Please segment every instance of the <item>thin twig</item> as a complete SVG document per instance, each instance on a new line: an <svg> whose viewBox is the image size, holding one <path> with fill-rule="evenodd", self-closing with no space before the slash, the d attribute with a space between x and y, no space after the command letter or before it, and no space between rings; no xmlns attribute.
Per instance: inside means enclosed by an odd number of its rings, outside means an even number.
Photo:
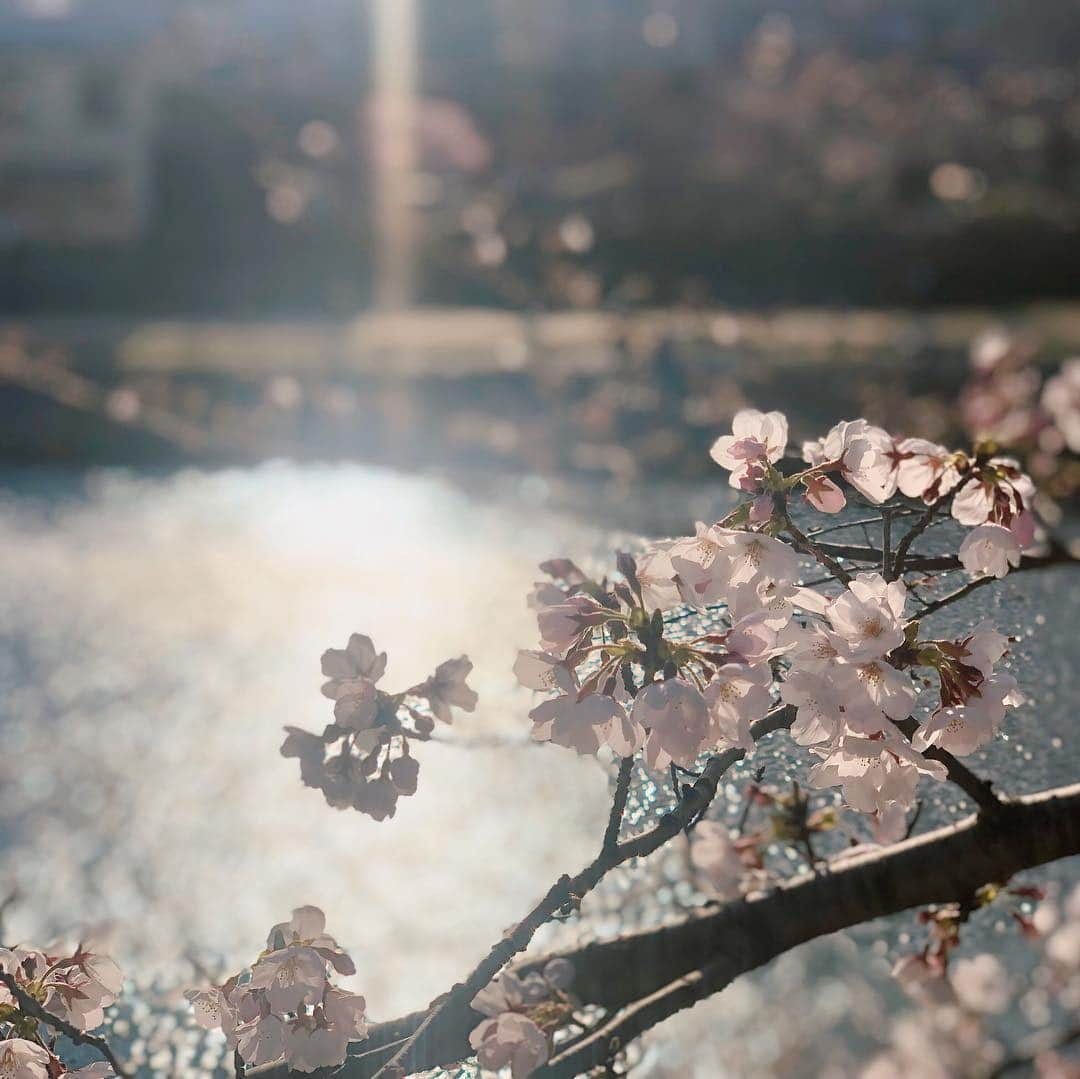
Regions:
<svg viewBox="0 0 1080 1079"><path fill-rule="evenodd" d="M608 852L614 850L618 846L619 832L627 801L633 765L633 755L622 758L617 778L613 802L603 840L602 850Z"/></svg>
<svg viewBox="0 0 1080 1079"><path fill-rule="evenodd" d="M882 548L881 569L882 575L887 581L889 578L891 550L891 522L892 518L890 509L884 509L882 515Z"/></svg>
<svg viewBox="0 0 1080 1079"><path fill-rule="evenodd" d="M49 1012L20 986L13 975L0 969L0 979L15 999L22 1013L50 1027L66 1036L77 1045L85 1044L94 1048L107 1062L120 1079L125 1079L129 1074L119 1061L105 1038L81 1030L66 1020Z"/></svg>
<svg viewBox="0 0 1080 1079"><path fill-rule="evenodd" d="M850 584L852 577L823 548L812 541L787 517L784 526L786 530L792 538L797 549L813 557L827 569L846 586Z"/></svg>
<svg viewBox="0 0 1080 1079"><path fill-rule="evenodd" d="M926 603L918 615L920 619L941 609L965 597L977 589L995 580L993 577L981 577L971 580L959 588L937 600Z"/></svg>
<svg viewBox="0 0 1080 1079"><path fill-rule="evenodd" d="M889 579L894 580L902 576L907 567L906 560L911 547L915 540L929 527L936 512L955 492L948 492L931 503L923 515L908 531L898 544Z"/></svg>

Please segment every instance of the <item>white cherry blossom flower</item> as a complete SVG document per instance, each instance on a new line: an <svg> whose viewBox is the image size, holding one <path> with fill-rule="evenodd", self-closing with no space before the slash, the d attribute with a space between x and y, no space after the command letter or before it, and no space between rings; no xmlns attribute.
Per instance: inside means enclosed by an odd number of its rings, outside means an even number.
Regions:
<svg viewBox="0 0 1080 1079"><path fill-rule="evenodd" d="M543 649L553 655L565 656L567 652L589 628L599 624L607 617L604 609L589 596L578 594L564 598L563 602L556 605L538 608L537 621Z"/></svg>
<svg viewBox="0 0 1080 1079"><path fill-rule="evenodd" d="M884 431L867 423L863 418L852 421L842 421L834 426L823 439L803 444L803 460L815 467L832 466L839 470L842 476L865 497L876 504L886 501L896 491L896 475L892 460L893 443L891 437Z"/></svg>
<svg viewBox="0 0 1080 1079"><path fill-rule="evenodd" d="M1012 458L994 457L965 479L952 500L951 515L962 525L973 527L989 522L1008 526L1031 505L1035 492L1034 484L1028 476L1021 471L1018 462Z"/></svg>
<svg viewBox="0 0 1080 1079"><path fill-rule="evenodd" d="M387 653L377 653L370 638L353 632L345 649L329 649L324 652L321 660L322 672L330 680L322 687L322 692L335 701L340 695L338 688L341 684L363 679L376 684L386 669Z"/></svg>
<svg viewBox="0 0 1080 1079"><path fill-rule="evenodd" d="M335 699L334 713L335 723L340 727L356 731L368 730L373 726L377 718L379 706L379 692L373 682L364 678L334 682L333 691L339 695Z"/></svg>
<svg viewBox="0 0 1080 1079"><path fill-rule="evenodd" d="M602 744L609 745L619 756L629 756L641 746L644 736L639 725L628 717L622 705L611 697L601 694L590 694L580 699L575 690L541 703L529 713L534 725L532 736L539 741L550 741L586 755L596 754Z"/></svg>
<svg viewBox="0 0 1080 1079"><path fill-rule="evenodd" d="M426 700L436 718L448 724L452 722L451 706L466 712L474 712L478 699L477 693L466 684L466 679L474 666L467 656L461 656L455 659L449 659L438 665L433 675L419 685L412 688L409 692Z"/></svg>
<svg viewBox="0 0 1080 1079"><path fill-rule="evenodd" d="M767 582L793 582L799 575L799 559L797 553L789 545L762 533L724 530L728 541L723 547L719 558L726 564L728 585L735 587L748 584L758 585Z"/></svg>
<svg viewBox="0 0 1080 1079"><path fill-rule="evenodd" d="M190 989L185 992L185 997L192 1006L195 1022L205 1030L220 1029L228 1036L233 1033L237 1025L237 1015L223 987L214 986L207 989Z"/></svg>
<svg viewBox="0 0 1080 1079"><path fill-rule="evenodd" d="M498 1071L506 1066L510 1066L512 1079L525 1079L548 1059L549 1047L547 1038L537 1025L526 1016L511 1011L485 1020L472 1031L469 1038L470 1044L477 1053L478 1063L483 1070Z"/></svg>
<svg viewBox="0 0 1080 1079"><path fill-rule="evenodd" d="M674 579L676 572L672 564L671 552L677 541L669 540L653 544L637 559L637 578L642 590L642 599L647 611L658 610L666 611L678 606L682 601Z"/></svg>
<svg viewBox="0 0 1080 1079"><path fill-rule="evenodd" d="M709 742L712 726L711 717L703 695L698 689L682 678L677 677L648 685L635 698L632 713L634 722L649 731L645 744L645 757L650 768L665 768L672 762L689 766Z"/></svg>
<svg viewBox="0 0 1080 1079"><path fill-rule="evenodd" d="M851 672L810 670L799 667L792 670L780 685L780 698L786 704L794 704L796 708L791 737L800 745L812 745L834 741L849 730L875 734L883 725L881 713L861 692L852 691Z"/></svg>
<svg viewBox="0 0 1080 1079"><path fill-rule="evenodd" d="M1021 559L1021 545L1011 530L996 524L984 524L975 528L966 536L959 549L959 558L966 571L974 577L991 576L999 579L1006 576L1010 568L1019 566Z"/></svg>
<svg viewBox="0 0 1080 1079"><path fill-rule="evenodd" d="M769 687L773 678L767 666L755 668L743 664L731 663L720 667L705 690L704 697L712 722L710 739L715 745L740 747L750 753L755 744L750 732L750 724L766 715L773 703Z"/></svg>
<svg viewBox="0 0 1080 1079"><path fill-rule="evenodd" d="M876 709L893 719L900 720L910 716L915 702L916 692L909 675L884 661L876 659L853 665L858 680Z"/></svg>
<svg viewBox="0 0 1080 1079"><path fill-rule="evenodd" d="M906 587L899 581L888 583L877 573L860 573L847 588L831 602L828 609L830 623L843 643L844 657L854 662L864 661L883 657L904 642L903 612L906 601Z"/></svg>
<svg viewBox="0 0 1080 1079"><path fill-rule="evenodd" d="M726 900L738 898L742 891L742 885L748 874L748 869L731 837L727 826L719 822L706 820L698 823L694 828L691 850L691 859L696 869L702 873L719 899Z"/></svg>
<svg viewBox="0 0 1080 1079"><path fill-rule="evenodd" d="M0 1041L0 1079L50 1079L49 1065L51 1057L47 1050L34 1042L21 1038L11 1038Z"/></svg>
<svg viewBox="0 0 1080 1079"><path fill-rule="evenodd" d="M960 477L955 465L956 455L944 447L924 439L908 438L898 443L897 484L899 490L908 497L933 501L954 488Z"/></svg>
<svg viewBox="0 0 1080 1079"><path fill-rule="evenodd" d="M116 1001L120 994L123 982L123 976L117 964L109 957L85 950L81 944L71 957L53 965L45 980L46 994L45 1008L84 1031L94 1030L104 1022L104 1009Z"/></svg>
<svg viewBox="0 0 1080 1079"><path fill-rule="evenodd" d="M285 1038L286 1030L285 1021L279 1016L268 1011L257 1018L240 1026L236 1031L237 1047L241 1057L247 1065L254 1067L273 1063L281 1059L285 1051Z"/></svg>
<svg viewBox="0 0 1080 1079"><path fill-rule="evenodd" d="M277 924L270 931L267 938L267 948L273 950L289 945L302 945L312 947L342 975L353 975L356 969L352 960L340 947L334 938L325 932L325 913L319 908L309 904L293 910L290 921Z"/></svg>
<svg viewBox="0 0 1080 1079"><path fill-rule="evenodd" d="M1007 674L996 674L984 681L977 691L963 704L940 708L915 733L912 740L914 746L920 750L936 745L958 756L966 756L993 739L1004 719L1007 708L1022 703L1015 678Z"/></svg>
<svg viewBox="0 0 1080 1079"><path fill-rule="evenodd" d="M822 751L824 760L811 768L808 779L810 786L818 788L838 785L842 787L845 800L852 808L867 813L884 811L889 804L895 802L906 808L913 805L919 774L927 774L938 780L946 779L946 771L941 764L926 759L914 751L906 741L898 736L872 739L858 736L844 736L835 747Z"/></svg>
<svg viewBox="0 0 1080 1079"><path fill-rule="evenodd" d="M788 425L786 417L778 411L765 413L752 409L745 409L738 412L733 419L733 434L718 437L711 448L710 455L715 462L732 473L728 480L732 487L738 488L742 487L754 465L762 461L775 462L784 455L788 438Z"/></svg>
<svg viewBox="0 0 1080 1079"><path fill-rule="evenodd" d="M729 545L732 532L697 521L695 536L673 541L667 553L673 573L673 580L682 602L699 608L721 601L730 583L729 567L720 557L722 551Z"/></svg>
<svg viewBox="0 0 1080 1079"><path fill-rule="evenodd" d="M540 691L557 689L565 693L570 692L574 685L573 677L561 658L546 652L521 650L513 668L513 672L521 685L527 688Z"/></svg>
<svg viewBox="0 0 1080 1079"><path fill-rule="evenodd" d="M266 998L275 1013L295 1012L303 1005L311 1005L320 1000L326 986L326 965L322 956L310 946L286 946L263 956L252 968L250 988L266 990Z"/></svg>

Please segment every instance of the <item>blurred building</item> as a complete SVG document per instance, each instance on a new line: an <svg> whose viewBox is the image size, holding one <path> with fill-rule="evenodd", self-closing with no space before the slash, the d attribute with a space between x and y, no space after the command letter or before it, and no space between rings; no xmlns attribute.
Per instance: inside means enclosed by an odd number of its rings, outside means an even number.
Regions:
<svg viewBox="0 0 1080 1079"><path fill-rule="evenodd" d="M145 225L151 202L151 165L157 91L167 71L160 39L166 11L152 3L96 5L94 10L71 10L53 0L15 4L9 0L0 11L0 242L7 245L31 243L72 244L131 241Z"/></svg>

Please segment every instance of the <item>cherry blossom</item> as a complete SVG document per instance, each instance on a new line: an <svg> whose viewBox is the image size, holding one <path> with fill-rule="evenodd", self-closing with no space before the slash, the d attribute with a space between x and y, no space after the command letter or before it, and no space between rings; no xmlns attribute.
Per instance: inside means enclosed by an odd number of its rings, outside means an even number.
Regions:
<svg viewBox="0 0 1080 1079"><path fill-rule="evenodd" d="M371 639L365 635L353 633L350 637L345 649L329 649L324 652L321 661L323 674L330 680L323 686L323 693L336 701L340 695L339 688L343 683L351 683L361 678L373 684L378 682L385 671L387 660L387 653L377 653Z"/></svg>
<svg viewBox="0 0 1080 1079"><path fill-rule="evenodd" d="M52 1058L50 1053L43 1047L36 1043L23 1038L11 1038L0 1041L0 1079L50 1079L49 1065Z"/></svg>
<svg viewBox="0 0 1080 1079"><path fill-rule="evenodd" d="M482 1069L496 1072L509 1065L513 1079L525 1079L548 1059L549 1050L548 1039L534 1021L523 1015L511 1011L483 1021L472 1032L469 1038L470 1044L477 1053L478 1063Z"/></svg>
<svg viewBox="0 0 1080 1079"><path fill-rule="evenodd" d="M321 736L289 725L280 750L283 757L298 759L302 783L323 793L329 805L340 810L352 808L380 821L394 816L399 798L413 795L417 788L419 763L410 751L410 739L427 740L437 721L452 722L452 708L474 711L478 697L465 681L473 666L466 655L445 661L426 680L394 696L375 686L386 666L386 653L376 653L369 637L353 633L345 650L329 649L322 656L322 672L331 679L323 685L323 693L334 701L334 722L327 725Z"/></svg>
<svg viewBox="0 0 1080 1079"><path fill-rule="evenodd" d="M755 745L749 730L751 722L764 717L774 703L769 689L773 675L767 666L756 668L744 664L730 663L719 667L703 696L712 721L711 740L717 746L736 746L751 752Z"/></svg>
<svg viewBox="0 0 1080 1079"><path fill-rule="evenodd" d="M958 455L937 444L924 439L907 438L896 445L897 460L896 469L897 488L906 496L932 502L953 489L960 479L956 464Z"/></svg>
<svg viewBox="0 0 1080 1079"><path fill-rule="evenodd" d="M710 452L712 459L722 467L730 471L729 483L734 488L753 489L759 477L761 462L774 463L782 457L787 446L788 426L786 417L778 411L765 413L752 409L745 409L734 415L732 435L722 436L715 441Z"/></svg>
<svg viewBox="0 0 1080 1079"><path fill-rule="evenodd" d="M348 1043L366 1038L365 998L331 985L329 969L346 975L356 972L353 961L325 931L325 918L320 908L306 906L295 909L290 920L271 927L267 940L267 950L247 969L220 986L189 990L184 994L192 1006L196 1023L205 1029L222 1029L230 1048L235 1048L246 1065L254 1067L284 1061L292 1071L307 1072L340 1065L345 1059Z"/></svg>
<svg viewBox="0 0 1080 1079"><path fill-rule="evenodd" d="M902 620L907 594L905 586L899 581L887 582L877 573L859 573L848 588L829 605L827 617L841 642L844 658L854 661L876 659L884 656L904 642L904 630Z"/></svg>
<svg viewBox="0 0 1080 1079"><path fill-rule="evenodd" d="M83 1031L92 1031L104 1023L104 1009L119 999L124 977L113 960L80 944L71 954L51 954L28 948L0 949L0 967L25 986L33 986L35 994L44 994L43 1001L45 1009Z"/></svg>
<svg viewBox="0 0 1080 1079"><path fill-rule="evenodd" d="M609 745L621 756L631 755L642 743L644 736L637 721L628 718L622 706L611 697L594 693L581 698L575 691L543 702L529 713L534 723L533 736L538 741L550 741L583 754L595 754L601 745Z"/></svg>
<svg viewBox="0 0 1080 1079"><path fill-rule="evenodd" d="M718 898L722 900L734 899L742 894L744 882L749 878L751 871L725 825L715 821L702 821L694 828L691 855L693 864L705 878Z"/></svg>
<svg viewBox="0 0 1080 1079"><path fill-rule="evenodd" d="M433 714L440 720L448 724L452 722L451 706L466 712L474 712L479 696L464 681L474 666L466 655L454 659L447 660L437 666L434 674L418 686L412 688L409 693L426 700Z"/></svg>
<svg viewBox="0 0 1080 1079"><path fill-rule="evenodd" d="M808 781L812 787L842 786L845 800L852 807L863 812L884 812L892 802L906 808L913 804L919 775L924 774L939 780L946 779L946 770L940 763L928 760L917 753L899 736L874 739L857 736L845 736L832 748L820 752L824 760L811 768Z"/></svg>
<svg viewBox="0 0 1080 1079"><path fill-rule="evenodd" d="M993 457L983 463L976 463L953 497L951 515L961 524L973 527L988 522L1008 526L1031 505L1035 489L1031 479L1021 471L1018 462L1011 458Z"/></svg>
<svg viewBox="0 0 1080 1079"><path fill-rule="evenodd" d="M650 767L665 767L672 762L689 766L707 745L712 731L712 718L702 692L682 678L677 677L646 686L634 700L632 717L635 722L649 731L645 744L645 756Z"/></svg>
<svg viewBox="0 0 1080 1079"><path fill-rule="evenodd" d="M892 458L893 442L887 433L861 419L837 423L823 439L804 443L802 459L820 471L838 470L843 478L870 501L879 504L885 501L895 492L897 480Z"/></svg>
<svg viewBox="0 0 1080 1079"><path fill-rule="evenodd" d="M991 740L997 732L1005 716L1007 707L1022 703L1015 678L1007 674L996 674L984 681L965 703L940 708L920 728L913 737L913 744L920 750L935 744L958 756L968 755Z"/></svg>
<svg viewBox="0 0 1080 1079"><path fill-rule="evenodd" d="M600 624L606 616L603 608L589 596L578 594L566 598L563 603L539 608L537 614L538 627L543 648L551 654L563 656L593 627Z"/></svg>
<svg viewBox="0 0 1080 1079"><path fill-rule="evenodd" d="M770 536L755 532L726 531L727 542L722 548L721 557L727 568L727 584L732 586L795 581L799 572L799 561L797 553L788 545Z"/></svg>
<svg viewBox="0 0 1080 1079"><path fill-rule="evenodd" d="M959 550L959 558L966 571L975 577L987 576L1001 578L1006 577L1010 567L1016 568L1021 562L1021 545L1011 530L996 524L983 524L973 529L964 539Z"/></svg>
<svg viewBox="0 0 1080 1079"><path fill-rule="evenodd" d="M572 676L568 668L560 657L545 652L521 650L513 668L513 672L521 684L527 688L540 691L558 689L565 693L570 692L574 685Z"/></svg>

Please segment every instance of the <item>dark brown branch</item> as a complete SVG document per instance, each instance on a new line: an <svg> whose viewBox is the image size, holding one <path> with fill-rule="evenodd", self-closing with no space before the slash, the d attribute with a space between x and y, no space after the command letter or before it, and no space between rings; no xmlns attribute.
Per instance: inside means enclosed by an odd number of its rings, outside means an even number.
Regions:
<svg viewBox="0 0 1080 1079"><path fill-rule="evenodd" d="M80 1030L68 1021L49 1012L20 986L13 975L0 970L0 979L18 1004L19 1010L23 1015L30 1017L64 1035L77 1045L90 1045L105 1059L116 1074L123 1079L129 1074L121 1064L104 1037Z"/></svg>
<svg viewBox="0 0 1080 1079"><path fill-rule="evenodd" d="M616 783L615 793L607 827L604 836L602 846L603 851L611 851L617 848L620 828L627 801L633 765L634 756L628 756L621 761Z"/></svg>
<svg viewBox="0 0 1080 1079"><path fill-rule="evenodd" d="M899 579L908 568L914 568L907 563L907 556L914 541L929 527L936 512L954 492L951 492L940 497L929 506L921 518L911 527L898 544L888 580Z"/></svg>
<svg viewBox="0 0 1080 1079"><path fill-rule="evenodd" d="M975 817L884 849L856 857L827 874L805 875L768 894L728 905L712 916L692 918L676 926L633 935L566 955L586 977L575 982L575 992L591 1002L622 1010L569 1052L555 1056L533 1079L569 1079L609 1059L613 1045L621 1046L662 1020L725 987L738 976L807 941L882 916L933 903L966 902L983 883L1006 881L1021 870L1080 853L1080 784L1008 802L1003 814L995 823Z"/></svg>
<svg viewBox="0 0 1080 1079"><path fill-rule="evenodd" d="M845 585L850 584L851 578L844 568L832 557L828 549L829 545L819 545L807 537L788 517L785 521L784 527L792 539L794 547L803 553L811 556L832 573L834 577Z"/></svg>
<svg viewBox="0 0 1080 1079"><path fill-rule="evenodd" d="M995 580L993 577L980 577L972 580L950 593L926 604L918 613L917 617L920 619L964 598L980 587Z"/></svg>

